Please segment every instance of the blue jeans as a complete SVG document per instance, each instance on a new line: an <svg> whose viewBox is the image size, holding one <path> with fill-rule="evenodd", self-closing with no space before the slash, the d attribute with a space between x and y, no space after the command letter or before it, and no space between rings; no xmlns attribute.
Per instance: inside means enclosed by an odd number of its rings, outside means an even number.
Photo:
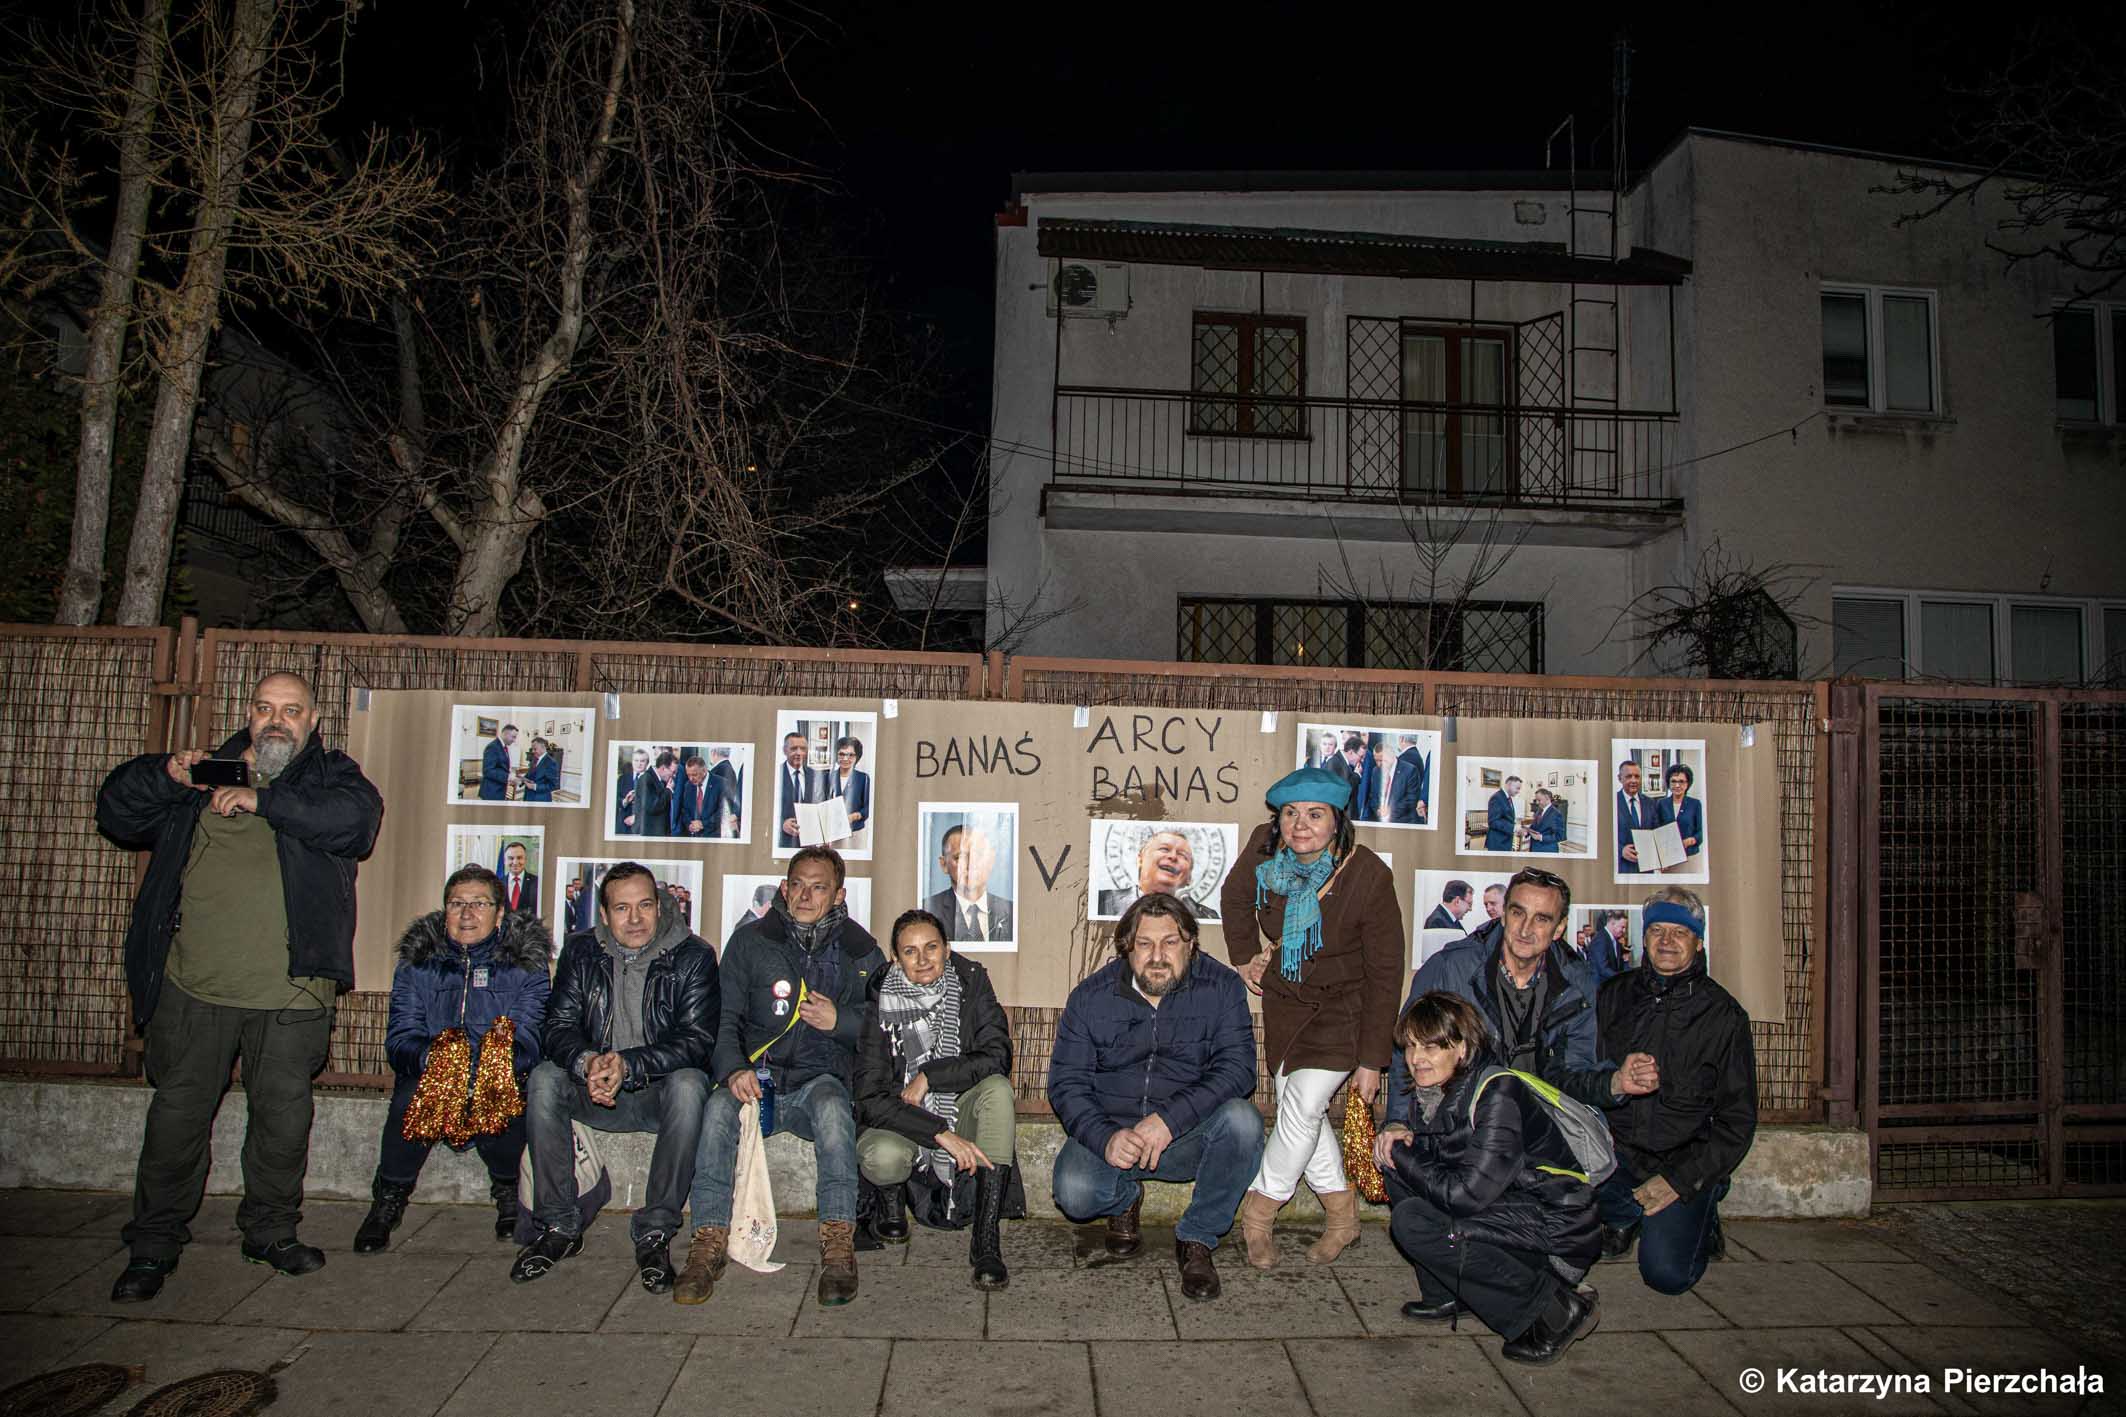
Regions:
<svg viewBox="0 0 2126 1417"><path fill-rule="evenodd" d="M853 1104L848 1088L833 1074L819 1074L793 1091L778 1091L775 1097L774 1125L814 1144L817 1178L816 1213L822 1222L854 1222L857 1210L858 1162ZM718 1086L708 1099L697 1153L690 1203L693 1227L726 1227L730 1224L741 1107L727 1086Z"/></svg>
<svg viewBox="0 0 2126 1417"><path fill-rule="evenodd" d="M1651 1216L1647 1215L1632 1193L1642 1183L1620 1159L1616 1171L1596 1191L1596 1203L1604 1225L1621 1230L1639 1227L1638 1254L1641 1276L1649 1287L1663 1294L1678 1295L1690 1290L1703 1275L1709 1262L1708 1247L1719 1201L1729 1191L1726 1178L1689 1200L1679 1200Z"/></svg>
<svg viewBox="0 0 2126 1417"><path fill-rule="evenodd" d="M1257 1171L1264 1145L1263 1119L1250 1100L1234 1098L1171 1141L1155 1170L1115 1168L1100 1155L1072 1140L1065 1141L1054 1164L1052 1187L1057 1210L1075 1223L1127 1212L1142 1194L1141 1181L1195 1182L1192 1198L1176 1228L1176 1238L1213 1247L1232 1226L1238 1206Z"/></svg>

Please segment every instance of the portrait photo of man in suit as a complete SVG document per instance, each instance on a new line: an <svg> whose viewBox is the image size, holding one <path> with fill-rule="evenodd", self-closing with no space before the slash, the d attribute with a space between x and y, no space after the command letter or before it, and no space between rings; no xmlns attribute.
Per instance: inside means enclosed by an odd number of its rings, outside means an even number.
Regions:
<svg viewBox="0 0 2126 1417"><path fill-rule="evenodd" d="M1616 796L1617 842L1617 872L1621 874L1638 872L1641 868L1632 835L1633 829L1650 829L1658 825L1656 804L1642 794L1642 769L1637 761L1627 758L1619 764L1617 771L1618 790Z"/></svg>
<svg viewBox="0 0 2126 1417"><path fill-rule="evenodd" d="M671 835L694 841L712 839L721 816L721 785L711 777L707 760L697 754L686 761L684 779L676 784L671 811Z"/></svg>
<svg viewBox="0 0 2126 1417"><path fill-rule="evenodd" d="M519 735L519 730L515 724L504 725L483 751L479 798L488 801L502 801L508 798L508 789L513 775L512 748Z"/></svg>
<svg viewBox="0 0 2126 1417"><path fill-rule="evenodd" d="M968 823L966 811L925 812L924 837L927 841L939 822L953 822L943 830L934 867L928 873L929 883L946 882L945 887L928 894L924 907L944 922L950 944L976 946L1016 945L1014 889L1004 893L991 889L997 882L1001 846L1008 851L1016 836L1016 818L985 811L978 819L988 827ZM1008 877L1015 887L1016 872L1011 871Z"/></svg>
<svg viewBox="0 0 2126 1417"><path fill-rule="evenodd" d="M1463 929L1463 917L1472 910L1475 900L1474 889L1469 881L1454 878L1443 886L1441 900L1423 922L1424 929Z"/></svg>
<svg viewBox="0 0 2126 1417"><path fill-rule="evenodd" d="M524 844L510 841L503 849L500 869L497 873L501 882L503 908L511 912L539 915L539 875L528 870L529 856Z"/></svg>
<svg viewBox="0 0 2126 1417"><path fill-rule="evenodd" d="M742 834L743 764L734 763L734 749L728 745L712 745L709 750L709 777L717 792L718 811L713 834L720 839L737 840Z"/></svg>
<svg viewBox="0 0 2126 1417"><path fill-rule="evenodd" d="M796 809L798 805L824 800L820 793L822 775L808 767L806 741L802 733L793 731L785 734L782 741L783 760L778 771L778 845L793 850L800 844Z"/></svg>
<svg viewBox="0 0 2126 1417"><path fill-rule="evenodd" d="M542 737L535 737L530 741L528 761L521 777L521 801L551 803L561 782L561 766L557 758L553 756L550 742Z"/></svg>
<svg viewBox="0 0 2126 1417"><path fill-rule="evenodd" d="M1201 903L1192 896L1195 868L1195 849L1187 833L1177 830L1159 830L1150 834L1138 850L1136 882L1127 888L1101 890L1098 897L1098 918L1119 918L1141 895L1162 892L1189 899L1192 913L1199 919L1218 920L1215 891Z"/></svg>
<svg viewBox="0 0 2126 1417"><path fill-rule="evenodd" d="M667 837L672 835L673 784L677 774L676 757L668 750L660 750L652 761L650 769L636 778L632 789L634 800L623 824L625 832L630 835L650 837Z"/></svg>
<svg viewBox="0 0 2126 1417"><path fill-rule="evenodd" d="M1388 725L1335 725L1303 721L1299 724L1295 766L1327 771L1352 787L1350 819L1363 824L1431 830L1442 813L1435 812L1432 775L1442 736L1440 730Z"/></svg>
<svg viewBox="0 0 2126 1417"><path fill-rule="evenodd" d="M1510 851L1514 849L1514 833L1519 820L1516 802L1524 782L1519 776L1508 776L1499 789L1494 792L1488 802L1485 835L1485 849L1493 851Z"/></svg>

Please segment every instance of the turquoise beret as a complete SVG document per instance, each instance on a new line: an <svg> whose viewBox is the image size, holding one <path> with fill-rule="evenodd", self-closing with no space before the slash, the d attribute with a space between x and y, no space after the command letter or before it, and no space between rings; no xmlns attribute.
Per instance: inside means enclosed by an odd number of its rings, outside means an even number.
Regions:
<svg viewBox="0 0 2126 1417"><path fill-rule="evenodd" d="M1341 811L1348 809L1352 793L1351 784L1341 776L1321 768L1308 767L1295 770L1276 782L1267 793L1266 802L1273 810L1294 802L1319 802Z"/></svg>

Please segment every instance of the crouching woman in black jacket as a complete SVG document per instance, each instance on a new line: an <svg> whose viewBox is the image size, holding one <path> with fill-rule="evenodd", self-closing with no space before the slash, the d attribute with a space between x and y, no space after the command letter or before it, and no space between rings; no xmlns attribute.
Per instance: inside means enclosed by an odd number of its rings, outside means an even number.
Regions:
<svg viewBox="0 0 2126 1417"><path fill-rule="evenodd" d="M1482 1015L1460 996L1432 990L1411 1001L1399 1017L1394 1035L1412 1074L1411 1135L1387 1147L1392 1239L1418 1270L1421 1300L1404 1306L1405 1317L1432 1321L1470 1312L1503 1337L1505 1357L1527 1363L1552 1363L1599 1322L1594 1296L1574 1286L1599 1254L1600 1234L1593 1197L1567 1139L1543 1103L1514 1074L1498 1073L1483 1081L1492 1050Z"/></svg>
<svg viewBox="0 0 2126 1417"><path fill-rule="evenodd" d="M943 921L926 910L909 910L895 921L888 945L892 963L872 984L860 1046L855 1105L862 1129L856 1142L862 1180L877 1191L876 1234L889 1243L904 1243L909 1235L904 1193L921 1223L944 1230L971 1226L970 1261L975 1288L1003 1289L1010 1279L1001 1252L1000 1219L1025 1217L1024 1195L1015 1170L1015 1103L1009 1023L982 966L950 951Z"/></svg>

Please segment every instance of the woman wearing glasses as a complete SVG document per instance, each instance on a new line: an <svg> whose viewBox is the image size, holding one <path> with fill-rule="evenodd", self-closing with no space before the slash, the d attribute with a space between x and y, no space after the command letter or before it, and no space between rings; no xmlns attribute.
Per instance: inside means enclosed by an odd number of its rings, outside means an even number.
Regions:
<svg viewBox="0 0 2126 1417"><path fill-rule="evenodd" d="M1266 796L1272 819L1257 827L1220 891L1225 938L1233 965L1263 1001L1265 1059L1278 1097L1276 1126L1238 1213L1249 1265L1266 1270L1275 1262L1273 1218L1304 1178L1322 1203L1327 1219L1321 1239L1306 1252L1310 1262L1327 1263L1358 1238L1358 1197L1343 1167L1338 1129L1327 1122L1329 1102L1346 1079L1370 1105L1393 1053L1392 1035L1404 970L1404 928L1390 870L1370 848L1357 844L1350 814L1352 785L1339 775L1305 767L1278 781Z"/></svg>
<svg viewBox="0 0 2126 1417"><path fill-rule="evenodd" d="M386 1046L396 1082L383 1129L371 1209L356 1230L355 1253L377 1252L388 1246L438 1134L434 1119L449 1117L440 1139L476 1148L490 1174L497 1240L510 1239L516 1222L519 1161L525 1149L521 1101L505 1124L479 1089L507 1067L508 1096L521 1100L521 1078L539 1061L539 1041L549 993L550 932L533 914L504 911L502 881L485 867L469 864L447 878L442 910L415 919L401 937L393 979ZM484 1061L482 1048L505 1020L511 1037L510 1055ZM416 1111L415 1138L407 1136L408 1111Z"/></svg>

